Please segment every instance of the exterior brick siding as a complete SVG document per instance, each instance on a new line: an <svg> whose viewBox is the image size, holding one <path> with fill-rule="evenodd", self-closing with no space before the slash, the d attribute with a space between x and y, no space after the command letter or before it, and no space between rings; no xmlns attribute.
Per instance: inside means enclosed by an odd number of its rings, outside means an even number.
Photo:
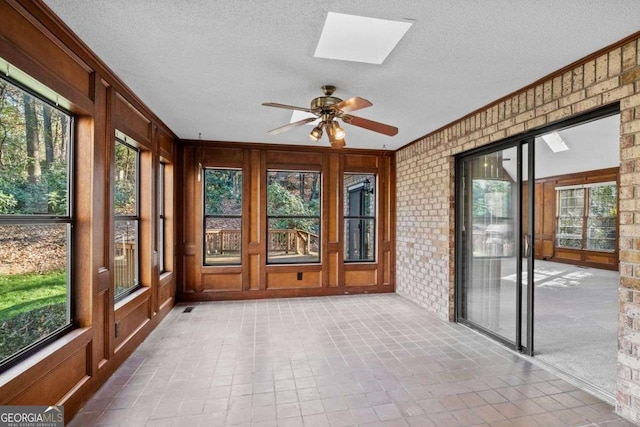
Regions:
<svg viewBox="0 0 640 427"><path fill-rule="evenodd" d="M621 124L620 153L619 249L620 256L619 319L618 334L619 340L616 409L619 414L640 424L640 40L637 33L634 38L610 47L441 129L397 151L396 156L396 213L397 217L396 244L396 291L446 320L454 320L454 219L455 211L454 188L454 155L478 147L620 101Z"/></svg>

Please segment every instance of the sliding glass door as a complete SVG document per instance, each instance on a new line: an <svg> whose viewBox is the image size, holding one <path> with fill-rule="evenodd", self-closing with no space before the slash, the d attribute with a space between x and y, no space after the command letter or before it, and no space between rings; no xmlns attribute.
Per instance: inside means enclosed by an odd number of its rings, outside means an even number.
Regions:
<svg viewBox="0 0 640 427"><path fill-rule="evenodd" d="M527 189L529 180L529 160L532 156L529 150L533 148L528 140L510 144L458 158L457 207L457 265L458 271L457 314L458 320L495 337L514 349L528 353L531 349L532 326L527 314L532 312L529 279L532 266L530 222L531 194Z"/></svg>

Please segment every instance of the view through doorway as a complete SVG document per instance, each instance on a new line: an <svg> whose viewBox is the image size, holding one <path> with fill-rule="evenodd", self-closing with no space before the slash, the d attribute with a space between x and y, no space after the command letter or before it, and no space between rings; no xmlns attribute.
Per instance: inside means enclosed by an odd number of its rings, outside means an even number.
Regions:
<svg viewBox="0 0 640 427"><path fill-rule="evenodd" d="M518 138L459 157L457 173L457 320L495 338L517 351L529 355L586 384L601 395L613 398L615 391L617 352L618 233L617 200L619 157L619 115L612 109L561 126L556 126L526 137Z"/></svg>

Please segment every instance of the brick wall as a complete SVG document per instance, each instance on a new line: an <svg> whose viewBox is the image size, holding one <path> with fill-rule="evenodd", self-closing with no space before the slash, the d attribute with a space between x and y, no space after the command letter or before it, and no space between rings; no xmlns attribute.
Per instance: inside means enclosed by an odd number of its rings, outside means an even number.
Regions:
<svg viewBox="0 0 640 427"><path fill-rule="evenodd" d="M627 40L591 56L415 142L396 153L397 180L396 289L398 293L429 309L444 319L454 320L454 166L453 155L619 101L621 110L619 238L620 252L620 279L618 379L616 409L622 416L640 423L640 39Z"/></svg>

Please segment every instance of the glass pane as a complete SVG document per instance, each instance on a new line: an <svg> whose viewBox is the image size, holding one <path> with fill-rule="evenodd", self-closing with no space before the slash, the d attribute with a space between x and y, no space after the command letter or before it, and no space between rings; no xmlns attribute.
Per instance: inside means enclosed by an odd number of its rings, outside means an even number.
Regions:
<svg viewBox="0 0 640 427"><path fill-rule="evenodd" d="M134 220L115 220L115 227L115 299L138 286L138 245L137 241L138 229L138 222Z"/></svg>
<svg viewBox="0 0 640 427"><path fill-rule="evenodd" d="M165 239L165 223L164 218L160 218L158 222L159 235L158 236L158 268L160 273L165 272L165 247L164 249L165 242L164 237Z"/></svg>
<svg viewBox="0 0 640 427"><path fill-rule="evenodd" d="M615 252L617 212L617 189L615 184L606 184L589 188L589 217L587 221L587 236L586 249L600 251Z"/></svg>
<svg viewBox="0 0 640 427"><path fill-rule="evenodd" d="M591 250L612 252L615 250L616 232L616 217L608 217L606 218L588 218L587 223L587 249Z"/></svg>
<svg viewBox="0 0 640 427"><path fill-rule="evenodd" d="M158 176L158 215L163 218L165 209L165 165L160 162L158 171L159 175Z"/></svg>
<svg viewBox="0 0 640 427"><path fill-rule="evenodd" d="M609 185L601 185L589 188L589 217L616 217L617 209L617 193L615 184L611 184Z"/></svg>
<svg viewBox="0 0 640 427"><path fill-rule="evenodd" d="M584 215L584 189L580 188L581 189L574 189L558 190L560 206L559 213L559 217L575 217L582 218Z"/></svg>
<svg viewBox="0 0 640 427"><path fill-rule="evenodd" d="M376 179L374 174L360 174L344 173L344 217L355 216L375 216L376 208L376 200L375 185Z"/></svg>
<svg viewBox="0 0 640 427"><path fill-rule="evenodd" d="M2 263L0 263L0 362L70 323L70 298L68 282L69 244L70 228L68 224L40 224L36 225L0 225L0 248Z"/></svg>
<svg viewBox="0 0 640 427"><path fill-rule="evenodd" d="M314 219L269 218L268 223L269 227L267 244L268 246L268 262L277 263L301 263L320 262L319 245L319 239L320 219Z"/></svg>
<svg viewBox="0 0 640 427"><path fill-rule="evenodd" d="M375 261L375 219L345 219L345 261Z"/></svg>
<svg viewBox="0 0 640 427"><path fill-rule="evenodd" d="M241 264L241 245L242 241L241 228L242 222L241 218L206 218L205 224L204 253L205 265L226 264Z"/></svg>
<svg viewBox="0 0 640 427"><path fill-rule="evenodd" d="M204 192L205 204L205 215L242 215L242 170L218 169L205 169L205 188Z"/></svg>
<svg viewBox="0 0 640 427"><path fill-rule="evenodd" d="M2 169L0 176L0 215L54 215L69 216L68 183L69 150L71 141L71 117L23 91L0 78L0 162Z"/></svg>
<svg viewBox="0 0 640 427"><path fill-rule="evenodd" d="M534 258L534 249L533 247L535 239L534 230L529 227L529 219L530 212L528 208L530 204L529 198L533 194L533 207L542 201L536 200L535 181L529 180L528 172L529 154L529 143L522 144L522 192L521 197L522 203L521 222L522 234L520 237L522 256L521 263L521 299L520 303L521 315L520 343L523 348L527 348L531 342L528 332L530 287L529 289L529 267L533 268ZM514 234L515 238L519 237Z"/></svg>
<svg viewBox="0 0 640 427"><path fill-rule="evenodd" d="M116 215L126 215L133 216L137 215L137 190L138 168L138 152L134 149L123 143L116 141L115 152L115 187L114 205Z"/></svg>
<svg viewBox="0 0 640 427"><path fill-rule="evenodd" d="M159 183L158 188L158 241L157 245L158 249L158 262L159 272L162 273L166 271L165 248L165 237L167 232L165 220L166 188L166 165L163 163L159 163L159 175L158 179Z"/></svg>
<svg viewBox="0 0 640 427"><path fill-rule="evenodd" d="M518 211L515 205L518 188L516 154L515 149L509 149L470 159L463 164L464 170L465 190L463 208L463 290L462 317L515 343L516 321L516 289L518 285L516 277L517 261L515 250L514 230L517 223L515 215Z"/></svg>
<svg viewBox="0 0 640 427"><path fill-rule="evenodd" d="M584 214L584 188L577 188L575 189L565 189L557 190L557 197L559 205L556 234L556 246L565 248L582 249L583 218Z"/></svg>
<svg viewBox="0 0 640 427"><path fill-rule="evenodd" d="M268 185L267 190L267 214L270 216L320 216L320 172L307 172L269 171L267 174Z"/></svg>

